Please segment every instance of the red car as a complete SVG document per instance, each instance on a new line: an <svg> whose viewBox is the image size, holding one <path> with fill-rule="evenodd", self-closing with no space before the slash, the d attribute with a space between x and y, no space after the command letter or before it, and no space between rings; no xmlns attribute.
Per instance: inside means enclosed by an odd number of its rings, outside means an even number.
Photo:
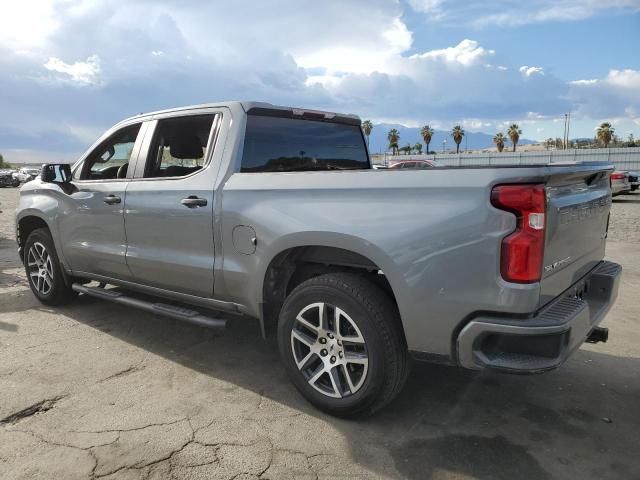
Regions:
<svg viewBox="0 0 640 480"><path fill-rule="evenodd" d="M404 160L392 163L388 168L391 169L423 169L439 167L435 160Z"/></svg>

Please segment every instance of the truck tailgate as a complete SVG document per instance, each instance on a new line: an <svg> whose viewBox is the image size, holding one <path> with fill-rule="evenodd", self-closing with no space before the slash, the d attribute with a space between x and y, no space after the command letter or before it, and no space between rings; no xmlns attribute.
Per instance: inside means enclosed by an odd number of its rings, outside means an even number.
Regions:
<svg viewBox="0 0 640 480"><path fill-rule="evenodd" d="M540 306L547 303L577 282L600 262L604 257L611 198L609 179L612 167L603 165L601 169L587 169L574 172L551 175L546 185L547 204L546 217L546 234L540 296Z"/></svg>

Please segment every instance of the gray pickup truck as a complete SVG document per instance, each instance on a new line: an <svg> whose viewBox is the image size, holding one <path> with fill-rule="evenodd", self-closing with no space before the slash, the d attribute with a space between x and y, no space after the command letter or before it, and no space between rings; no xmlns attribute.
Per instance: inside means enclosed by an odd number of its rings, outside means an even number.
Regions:
<svg viewBox="0 0 640 480"><path fill-rule="evenodd" d="M23 186L16 215L18 248L34 295L46 305L61 305L80 293L214 328L222 328L231 315L259 320L264 336L277 335L282 362L296 387L316 407L338 416L364 415L380 409L400 392L413 359L518 373L542 372L557 367L585 341L605 341L608 331L598 325L615 300L622 267L603 260L611 201L610 164L553 165L384 171L372 169L358 117L251 102L229 102L162 111L129 118L110 129L73 165L45 165L40 178Z"/></svg>

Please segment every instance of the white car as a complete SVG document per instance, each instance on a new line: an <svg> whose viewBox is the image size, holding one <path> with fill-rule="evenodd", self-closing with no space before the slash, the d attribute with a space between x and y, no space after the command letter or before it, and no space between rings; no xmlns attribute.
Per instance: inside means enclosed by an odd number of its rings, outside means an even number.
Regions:
<svg viewBox="0 0 640 480"><path fill-rule="evenodd" d="M14 173L13 176L18 179L20 183L25 183L30 181L34 179L40 175L40 168L31 168L23 167L19 171Z"/></svg>
<svg viewBox="0 0 640 480"><path fill-rule="evenodd" d="M615 170L611 175L611 184L612 196L616 196L622 194L627 193L631 191L631 185L629 181L629 173L626 171L621 171Z"/></svg>

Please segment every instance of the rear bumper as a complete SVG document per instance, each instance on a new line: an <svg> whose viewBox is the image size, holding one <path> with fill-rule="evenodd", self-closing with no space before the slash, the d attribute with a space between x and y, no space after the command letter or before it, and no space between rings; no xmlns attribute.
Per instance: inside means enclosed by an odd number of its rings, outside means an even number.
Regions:
<svg viewBox="0 0 640 480"><path fill-rule="evenodd" d="M622 270L620 265L605 261L533 317L524 319L516 318L483 316L475 318L462 329L456 341L458 363L463 367L475 369L486 368L507 371L513 373L538 373L553 369L561 365L573 351L580 347L592 331L602 320L617 298L618 288Z"/></svg>
<svg viewBox="0 0 640 480"><path fill-rule="evenodd" d="M613 183L612 186L612 195L614 196L627 192L631 191L631 185L628 183Z"/></svg>

